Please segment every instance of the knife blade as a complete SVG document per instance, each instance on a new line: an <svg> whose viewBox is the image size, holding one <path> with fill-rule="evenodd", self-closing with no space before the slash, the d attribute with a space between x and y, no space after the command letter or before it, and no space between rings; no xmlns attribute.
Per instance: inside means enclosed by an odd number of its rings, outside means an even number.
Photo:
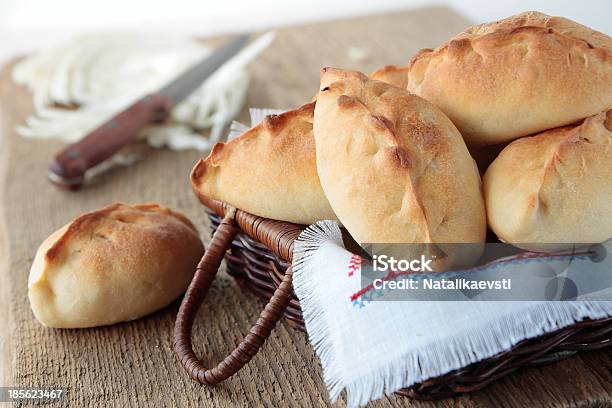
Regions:
<svg viewBox="0 0 612 408"><path fill-rule="evenodd" d="M139 131L146 125L166 119L173 108L180 102L192 93L200 84L214 73L227 61L239 52L249 39L250 35L240 35L217 49L211 54L160 89L155 93L147 95L125 109L92 131L79 141L67 147L55 156L49 167L48 178L52 183L62 188L73 190L79 190L84 184L87 172L112 156L125 146L136 139Z"/></svg>

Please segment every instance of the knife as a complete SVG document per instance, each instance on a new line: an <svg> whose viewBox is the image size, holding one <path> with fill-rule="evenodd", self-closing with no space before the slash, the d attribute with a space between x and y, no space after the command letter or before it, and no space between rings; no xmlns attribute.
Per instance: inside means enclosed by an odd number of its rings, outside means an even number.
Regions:
<svg viewBox="0 0 612 408"><path fill-rule="evenodd" d="M69 146L58 154L53 160L49 167L48 178L52 183L62 188L70 190L78 190L83 186L88 172L93 168L108 159L125 146L136 139L139 131L148 124L161 121L167 118L174 106L184 99L228 60L239 52L249 39L249 35L239 35L231 41L220 47L210 55L156 92L148 95L139 100L91 132L79 141Z"/></svg>

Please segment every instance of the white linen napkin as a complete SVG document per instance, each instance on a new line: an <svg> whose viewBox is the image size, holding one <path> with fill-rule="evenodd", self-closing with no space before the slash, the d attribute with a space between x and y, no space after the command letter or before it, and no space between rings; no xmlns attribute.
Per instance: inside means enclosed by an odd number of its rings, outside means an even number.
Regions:
<svg viewBox="0 0 612 408"><path fill-rule="evenodd" d="M336 401L343 390L347 391L348 405L352 407L365 404L369 401L424 380L436 377L507 350L522 340L535 337L589 318L597 319L612 315L612 302L596 301L531 302L501 301L411 301L368 301L365 296L353 297L361 289L360 274L361 258L347 251L343 246L340 230L335 222L324 221L311 226L301 234L295 246L293 268L293 286L300 303L309 337L321 362L325 381L332 402Z"/></svg>

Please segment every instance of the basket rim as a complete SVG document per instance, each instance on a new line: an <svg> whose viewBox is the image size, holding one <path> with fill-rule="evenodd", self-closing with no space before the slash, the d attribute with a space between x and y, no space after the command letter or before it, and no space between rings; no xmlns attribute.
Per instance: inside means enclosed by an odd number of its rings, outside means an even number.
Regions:
<svg viewBox="0 0 612 408"><path fill-rule="evenodd" d="M294 242L307 227L306 225L297 224L288 222L261 217L233 207L227 203L222 201L209 198L197 191L195 192L200 202L222 218L223 218L230 207L236 210L235 221L241 231L245 233L254 240L261 243L278 257L289 263L293 261L293 248Z"/></svg>

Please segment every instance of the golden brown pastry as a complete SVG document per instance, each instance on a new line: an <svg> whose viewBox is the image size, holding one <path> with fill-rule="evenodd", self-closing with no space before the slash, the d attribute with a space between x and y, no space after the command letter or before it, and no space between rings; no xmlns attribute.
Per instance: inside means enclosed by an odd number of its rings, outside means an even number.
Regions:
<svg viewBox="0 0 612 408"><path fill-rule="evenodd" d="M612 38L565 18L548 16L537 12L527 12L497 22L471 27L435 50L422 49L411 61L407 68L387 67L373 74L373 78L403 87L435 104L453 121L469 145L492 145L510 141L519 137L574 123L612 106Z"/></svg>
<svg viewBox="0 0 612 408"><path fill-rule="evenodd" d="M388 65L376 71L370 75L370 79L385 82L394 86L402 88L407 90L408 84L408 78L409 68L408 66L400 67L392 65Z"/></svg>
<svg viewBox="0 0 612 408"><path fill-rule="evenodd" d="M440 110L424 99L382 82L369 80L363 73L324 68L321 74L321 89L315 110L314 129L318 175L329 202L340 220L359 243L431 243L484 242L486 227L485 212L478 171L458 131L452 123Z"/></svg>
<svg viewBox="0 0 612 408"><path fill-rule="evenodd" d="M514 141L503 150L487 171L484 178L484 187L489 225L501 240L528 249L537 250L541 248L551 249L555 247L537 244L570 243L598 243L612 238L612 109L585 120L581 125L564 127ZM567 247L560 244L557 248Z"/></svg>
<svg viewBox="0 0 612 408"><path fill-rule="evenodd" d="M191 222L185 216L155 204L130 205L113 204L96 211L84 214L54 233L43 242L36 255L29 276L29 297L32 309L36 317L43 325L59 328L80 328L106 325L136 319L153 312L167 305L185 291L191 279L204 248L198 234Z"/></svg>
<svg viewBox="0 0 612 408"><path fill-rule="evenodd" d="M289 111L279 115L270 115L260 124L227 143L217 143L208 157L198 162L192 170L191 179L193 188L197 195L226 202L235 207L258 216L302 224L309 224L325 219L337 220L323 192L316 171L314 138L312 134L314 103L309 103L296 110Z"/></svg>

